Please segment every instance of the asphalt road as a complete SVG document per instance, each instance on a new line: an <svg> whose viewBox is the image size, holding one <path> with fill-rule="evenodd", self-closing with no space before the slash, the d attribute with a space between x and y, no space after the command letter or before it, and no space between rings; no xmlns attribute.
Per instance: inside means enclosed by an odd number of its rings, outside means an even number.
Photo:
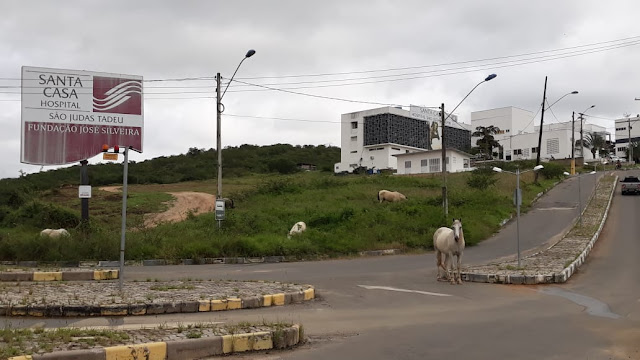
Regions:
<svg viewBox="0 0 640 360"><path fill-rule="evenodd" d="M640 266L636 258L640 255L640 224L638 220L640 197L622 197L617 190L609 217L600 239L587 261L566 284L546 286L518 286L466 283L461 286L437 281L434 254L396 256L346 260L273 264L149 267L127 267L126 280L153 278L165 279L176 278L260 279L314 284L320 299L309 303L283 307L223 312L118 318L65 319L9 319L13 327L43 325L48 327L135 324L156 324L168 322L241 321L291 321L304 323L305 334L310 337L309 343L293 351L264 353L236 356L249 359L424 359L435 358L470 359L640 359ZM561 184L541 199L533 210L521 218L521 248L525 250L538 249L567 228L576 217L576 178ZM463 262L477 263L500 257L515 257L515 225L513 221L491 239L465 251ZM593 176L586 176L581 183L585 202L593 188Z"/></svg>

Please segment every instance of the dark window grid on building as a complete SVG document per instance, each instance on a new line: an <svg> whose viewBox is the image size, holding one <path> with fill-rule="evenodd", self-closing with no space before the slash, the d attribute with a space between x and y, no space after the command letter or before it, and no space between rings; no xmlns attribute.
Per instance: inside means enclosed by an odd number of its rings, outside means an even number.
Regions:
<svg viewBox="0 0 640 360"><path fill-rule="evenodd" d="M522 149L514 149L513 152L514 155L522 155Z"/></svg>
<svg viewBox="0 0 640 360"><path fill-rule="evenodd" d="M431 149L430 134L430 122L387 113L364 117L364 146L380 144L393 143L425 149ZM467 130L446 126L445 144L447 148L453 148L464 151L469 151L471 146L471 132Z"/></svg>
<svg viewBox="0 0 640 360"><path fill-rule="evenodd" d="M405 169L410 169L411 167L411 161L405 161Z"/></svg>
<svg viewBox="0 0 640 360"><path fill-rule="evenodd" d="M424 121L387 113L364 117L364 146L380 144L391 143L425 149L429 149L429 123Z"/></svg>

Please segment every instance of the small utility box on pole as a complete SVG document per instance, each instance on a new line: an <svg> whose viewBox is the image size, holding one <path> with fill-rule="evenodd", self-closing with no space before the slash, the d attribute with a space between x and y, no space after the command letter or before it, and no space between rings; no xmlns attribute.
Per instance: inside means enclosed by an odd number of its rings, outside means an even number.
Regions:
<svg viewBox="0 0 640 360"><path fill-rule="evenodd" d="M225 203L224 199L218 198L220 199L216 199L215 208L215 218L218 223L218 226L220 229L221 223L225 218Z"/></svg>
<svg viewBox="0 0 640 360"><path fill-rule="evenodd" d="M513 200L514 206L521 206L522 204L522 197L521 188L520 190L519 188L514 190Z"/></svg>

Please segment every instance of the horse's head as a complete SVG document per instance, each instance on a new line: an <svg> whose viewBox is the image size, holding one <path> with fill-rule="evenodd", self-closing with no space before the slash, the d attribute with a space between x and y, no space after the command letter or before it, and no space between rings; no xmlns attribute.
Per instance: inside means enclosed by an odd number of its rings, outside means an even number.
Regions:
<svg viewBox="0 0 640 360"><path fill-rule="evenodd" d="M454 217L453 221L452 228L454 232L454 238L456 242L457 242L462 235L462 224L461 219L455 219Z"/></svg>

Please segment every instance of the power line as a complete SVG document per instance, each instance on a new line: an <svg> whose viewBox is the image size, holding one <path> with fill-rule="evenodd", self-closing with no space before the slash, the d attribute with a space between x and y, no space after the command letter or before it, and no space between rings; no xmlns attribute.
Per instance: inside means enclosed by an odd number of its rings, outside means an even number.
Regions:
<svg viewBox="0 0 640 360"><path fill-rule="evenodd" d="M384 103L363 101L348 99L318 95L299 92L282 89L274 88L262 85L257 84L253 84L246 82L234 80L245 84L263 88L275 91L278 91L297 95L334 100L353 103L357 103L377 105L390 106L403 106L403 105ZM405 104L404 107L408 107Z"/></svg>
<svg viewBox="0 0 640 360"><path fill-rule="evenodd" d="M480 62L510 58L515 57L520 57L545 53L562 51L610 43L619 42L640 38L640 36L634 36L625 38L576 46L564 48L512 55L490 58L480 59L446 63L406 67L384 69L343 72L318 74L296 75L274 76L254 77L236 78L242 80L268 79L281 78L313 77L344 75L358 74L380 72L384 72L413 69L463 64L475 62Z"/></svg>
<svg viewBox="0 0 640 360"><path fill-rule="evenodd" d="M254 116L248 115L226 114L224 115L233 117L244 118L264 119L271 120L290 121L303 122L326 123L340 124L343 122L339 121L333 121L319 120L297 119L288 118L270 117Z"/></svg>
<svg viewBox="0 0 640 360"><path fill-rule="evenodd" d="M337 73L302 75L294 75L248 78L243 79L265 79L299 77L307 77L330 76L394 71L443 66L465 64L520 57L548 53L555 53L575 49L593 47L590 49L585 49L563 53L524 59L510 60L509 61L446 69L435 70L424 72L354 78L313 81L297 82L281 84L263 84L266 86L308 84L334 82L341 82L359 80L405 77L415 75L469 69L473 71L488 70L487 66L496 66L495 68L499 68L523 65L531 63L554 60L616 49L618 48L639 45L640 43L640 36L636 36L626 38L564 48L514 55L466 61L409 67L375 70L371 70ZM216 78L209 76L202 76L200 77L158 79L147 79L142 81L151 83L158 82L207 81L211 81ZM419 78L430 77L428 76L416 77L386 80L389 81L408 80ZM0 78L0 80L22 80L19 78ZM374 82L360 82L362 83L341 84L344 85L356 85ZM442 75L449 75L462 73L470 71L464 71ZM603 46L593 48L595 45L611 44ZM505 66L498 66L496 65L508 64ZM327 85L330 86L341 86L339 85Z"/></svg>

